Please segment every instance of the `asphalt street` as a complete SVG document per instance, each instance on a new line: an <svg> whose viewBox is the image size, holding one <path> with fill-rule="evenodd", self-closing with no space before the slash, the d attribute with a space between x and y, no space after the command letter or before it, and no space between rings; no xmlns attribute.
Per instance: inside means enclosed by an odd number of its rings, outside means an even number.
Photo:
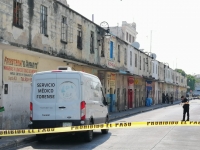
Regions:
<svg viewBox="0 0 200 150"><path fill-rule="evenodd" d="M84 142L83 138L78 135L70 136L65 134L58 136L49 138L45 143L41 143L35 142L30 143L17 148L19 150L30 150L37 149L35 150L50 149L57 149L62 150L66 149L81 150L91 150L89 149L98 150L107 149L112 150L116 150L120 149L127 150L173 150L185 149L194 150L199 150L200 144L200 136L199 127L194 127L190 126L186 127L174 126L168 127L156 127L142 128L120 129L116 129L110 130L108 134L104 135L99 131L97 130L94 131L94 138L92 142L86 143ZM180 121L182 118L182 107L179 105L174 105L162 108L138 114L114 121L117 122L122 122L145 121ZM194 100L190 102L190 121L200 121L200 100Z"/></svg>

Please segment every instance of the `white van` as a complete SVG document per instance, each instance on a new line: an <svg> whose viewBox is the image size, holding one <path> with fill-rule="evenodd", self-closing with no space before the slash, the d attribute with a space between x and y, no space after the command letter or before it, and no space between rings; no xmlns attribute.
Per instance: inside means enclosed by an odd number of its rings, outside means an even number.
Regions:
<svg viewBox="0 0 200 150"><path fill-rule="evenodd" d="M50 128L59 127L74 126L94 124L107 123L109 122L109 116L107 106L100 81L96 76L86 73L78 71L64 70L56 70L52 71L48 71L40 72L33 74L32 81L31 97L30 108L31 113L29 127L33 129L42 128ZM93 137L93 130L88 130L83 133L84 137L86 141L91 141ZM45 134L38 134L37 137L38 141L43 141L47 138ZM103 134L108 133L108 129L103 129L105 130L101 130Z"/></svg>

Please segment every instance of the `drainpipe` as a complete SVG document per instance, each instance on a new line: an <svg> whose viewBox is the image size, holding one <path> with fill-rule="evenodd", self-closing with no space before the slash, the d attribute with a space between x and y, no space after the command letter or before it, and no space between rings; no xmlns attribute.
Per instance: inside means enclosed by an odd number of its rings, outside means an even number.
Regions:
<svg viewBox="0 0 200 150"><path fill-rule="evenodd" d="M32 19L34 15L34 10L33 12L34 8L34 2L35 4L34 0L28 0L27 4L28 3L29 10L28 8L29 12L28 10L29 14L29 28L28 26L29 31L28 48L29 49L31 50L32 48Z"/></svg>

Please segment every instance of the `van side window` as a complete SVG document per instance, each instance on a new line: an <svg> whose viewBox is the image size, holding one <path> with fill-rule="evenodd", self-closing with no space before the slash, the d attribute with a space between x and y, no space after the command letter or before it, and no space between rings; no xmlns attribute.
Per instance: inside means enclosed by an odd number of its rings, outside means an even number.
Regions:
<svg viewBox="0 0 200 150"><path fill-rule="evenodd" d="M99 99L101 97L99 96L100 88L100 83L93 81L90 80L86 82L88 83L86 84L88 88L88 90L86 91L88 91L87 95L89 96L90 94L90 97L97 98ZM99 101L101 100L97 100Z"/></svg>
<svg viewBox="0 0 200 150"><path fill-rule="evenodd" d="M99 91L100 87L100 83L92 81L94 89L94 90Z"/></svg>

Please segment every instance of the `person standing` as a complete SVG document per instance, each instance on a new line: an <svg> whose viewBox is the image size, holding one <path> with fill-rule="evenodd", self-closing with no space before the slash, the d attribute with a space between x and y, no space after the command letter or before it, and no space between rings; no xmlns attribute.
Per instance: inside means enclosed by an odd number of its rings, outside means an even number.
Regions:
<svg viewBox="0 0 200 150"><path fill-rule="evenodd" d="M189 100L183 96L181 96L181 100L182 100L181 104L183 105L183 117L182 121L185 121L185 118L186 112L187 114L187 120L186 121L190 121L189 120Z"/></svg>
<svg viewBox="0 0 200 150"><path fill-rule="evenodd" d="M167 92L166 97L167 104L169 104L169 96Z"/></svg>
<svg viewBox="0 0 200 150"><path fill-rule="evenodd" d="M165 95L166 94L162 93L162 103L165 103Z"/></svg>
<svg viewBox="0 0 200 150"><path fill-rule="evenodd" d="M171 104L173 104L173 95L171 93L170 100Z"/></svg>

